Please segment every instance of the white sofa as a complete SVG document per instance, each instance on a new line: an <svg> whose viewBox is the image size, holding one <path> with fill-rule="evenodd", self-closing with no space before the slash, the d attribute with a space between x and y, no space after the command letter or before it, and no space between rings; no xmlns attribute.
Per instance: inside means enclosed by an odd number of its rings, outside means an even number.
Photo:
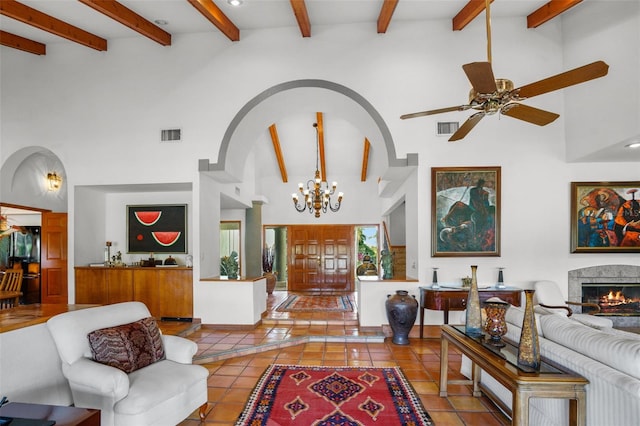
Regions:
<svg viewBox="0 0 640 426"><path fill-rule="evenodd" d="M581 375L590 381L587 387L587 413L586 418L588 426L638 426L640 419L640 335L605 327L598 329L568 318L563 314L552 314L544 315L536 314L541 355ZM565 399L536 398L531 400L529 417L531 425L547 426L568 424L569 401ZM524 312L522 308L511 306L506 315L508 330L505 337L515 342L519 341ZM481 377L481 384L492 392L511 409L511 393L499 383L484 373ZM468 377L472 376L468 357L463 359L461 372Z"/></svg>
<svg viewBox="0 0 640 426"><path fill-rule="evenodd" d="M62 374L61 361L54 343L45 323L41 323L0 333L0 396L7 396L11 402L35 403L67 406L73 403L68 382Z"/></svg>
<svg viewBox="0 0 640 426"><path fill-rule="evenodd" d="M95 330L128 324L150 317L149 309L141 302L126 302L62 313L49 319L47 325L60 355L63 374L69 382L75 406L86 408L97 408L101 410L101 425L108 426L176 425L200 407L202 418L206 407L208 370L202 366L190 364L197 349L195 342L175 336L156 335L155 345L161 339L165 357L129 373L117 368L93 361L88 334ZM137 347L131 346L134 359ZM134 340L141 341L138 333Z"/></svg>

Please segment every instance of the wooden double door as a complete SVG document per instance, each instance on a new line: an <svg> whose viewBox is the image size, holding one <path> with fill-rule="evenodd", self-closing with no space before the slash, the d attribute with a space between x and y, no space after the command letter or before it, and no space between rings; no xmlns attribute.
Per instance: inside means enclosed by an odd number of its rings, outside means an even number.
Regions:
<svg viewBox="0 0 640 426"><path fill-rule="evenodd" d="M288 236L289 259L288 264L288 287L290 291L354 291L353 253L354 249L354 230L352 225L294 225L289 227Z"/></svg>

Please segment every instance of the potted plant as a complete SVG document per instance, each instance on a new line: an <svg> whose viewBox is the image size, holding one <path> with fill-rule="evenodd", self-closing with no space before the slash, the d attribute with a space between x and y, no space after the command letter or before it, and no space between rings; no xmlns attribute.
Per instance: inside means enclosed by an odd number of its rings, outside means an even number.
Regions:
<svg viewBox="0 0 640 426"><path fill-rule="evenodd" d="M238 279L238 255L236 251L232 251L230 255L222 257L220 263L220 276L226 276L230 279Z"/></svg>
<svg viewBox="0 0 640 426"><path fill-rule="evenodd" d="M277 279L276 280L276 275L273 271L273 266L275 254L275 250L274 246L265 245L263 249L262 256L262 260L263 276L265 276L267 283L266 289L268 294L272 294L275 288Z"/></svg>

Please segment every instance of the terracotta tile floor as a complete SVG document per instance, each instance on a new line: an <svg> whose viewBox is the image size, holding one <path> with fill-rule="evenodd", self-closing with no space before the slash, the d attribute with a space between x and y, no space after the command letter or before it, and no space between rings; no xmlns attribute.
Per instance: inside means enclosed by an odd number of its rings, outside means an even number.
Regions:
<svg viewBox="0 0 640 426"><path fill-rule="evenodd" d="M439 326L425 327L425 338L420 340L415 327L410 336L410 344L405 346L394 345L379 332L360 330L357 325L357 312L347 313L285 313L273 311L288 293L277 291L268 298L268 308L262 324L254 329L227 328L195 324L161 323L162 331L168 334L181 334L197 343L199 349L194 361L209 369L208 408L205 424L218 425L233 425L244 407L250 394L266 367L272 363L334 366L400 366L418 394L436 425L509 425L509 420L485 397L473 398L470 386L449 385L449 398L438 397L440 347ZM450 371L459 371L460 353L450 352ZM186 426L199 424L198 416L196 411L180 425Z"/></svg>

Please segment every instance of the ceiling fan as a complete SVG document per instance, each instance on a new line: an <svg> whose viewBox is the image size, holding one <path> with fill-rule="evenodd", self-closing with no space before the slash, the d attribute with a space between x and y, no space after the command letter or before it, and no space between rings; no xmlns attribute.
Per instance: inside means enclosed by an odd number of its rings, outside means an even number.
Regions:
<svg viewBox="0 0 640 426"><path fill-rule="evenodd" d="M581 83L607 75L609 66L604 61L597 61L514 89L513 81L506 79L496 79L492 71L491 58L490 0L486 0L486 21L488 62L475 62L463 65L463 69L472 86L469 96L469 103L462 105L401 115L400 119L406 119L455 111L463 111L471 109L477 112L470 116L448 140L456 141L465 137L480 121L484 116L498 113L541 126L547 125L559 117L558 114L525 105L519 102L532 97Z"/></svg>

